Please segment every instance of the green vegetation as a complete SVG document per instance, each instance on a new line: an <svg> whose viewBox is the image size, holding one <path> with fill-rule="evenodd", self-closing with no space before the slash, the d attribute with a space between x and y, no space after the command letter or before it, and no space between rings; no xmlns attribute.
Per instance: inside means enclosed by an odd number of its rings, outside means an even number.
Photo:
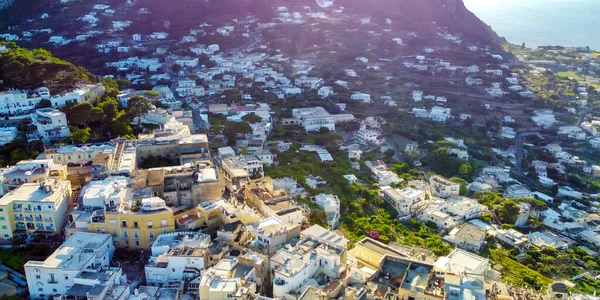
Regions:
<svg viewBox="0 0 600 300"><path fill-rule="evenodd" d="M45 245L38 245L30 244L23 248L19 248L15 247L8 249L0 249L0 260L2 264L13 270L20 272L24 272L23 268L25 263L30 260L44 260L56 249Z"/></svg>
<svg viewBox="0 0 600 300"><path fill-rule="evenodd" d="M36 141L28 142L23 138L17 138L16 140L9 144L0 147L0 165L4 166L9 165L14 165L22 160L35 159L44 149L43 143L40 141Z"/></svg>
<svg viewBox="0 0 600 300"><path fill-rule="evenodd" d="M576 79L574 80L582 81L583 79L578 75L572 72L558 72L555 74L559 77L564 78Z"/></svg>
<svg viewBox="0 0 600 300"><path fill-rule="evenodd" d="M546 288L553 280L544 276L537 272L512 259L506 250L500 249L490 250L491 257L493 261L499 264L503 267L502 270L503 280L515 286L522 286L525 284L540 289Z"/></svg>
<svg viewBox="0 0 600 300"><path fill-rule="evenodd" d="M62 90L74 87L78 83L82 81L87 82L94 83L96 80L94 76L82 67L78 67L68 62L64 61L52 56L49 51L42 49L28 50L17 46L16 43L11 43L2 42L0 45L5 45L9 51L0 54L0 79L8 86L20 89L31 89L45 86L57 90Z"/></svg>
<svg viewBox="0 0 600 300"><path fill-rule="evenodd" d="M131 120L137 120L138 128L139 129L141 128L142 118L146 114L153 109L152 105L146 98L139 96L132 96L127 102L127 106L126 108L127 114Z"/></svg>
<svg viewBox="0 0 600 300"><path fill-rule="evenodd" d="M499 220L502 224L514 224L518 216L520 209L518 203L521 202L525 202L530 204L534 210L540 211L547 208L547 204L539 200L535 199L526 198L520 199L507 199L503 198L501 193L487 192L480 196L480 198L483 204L489 207L490 211L494 212L498 216Z"/></svg>

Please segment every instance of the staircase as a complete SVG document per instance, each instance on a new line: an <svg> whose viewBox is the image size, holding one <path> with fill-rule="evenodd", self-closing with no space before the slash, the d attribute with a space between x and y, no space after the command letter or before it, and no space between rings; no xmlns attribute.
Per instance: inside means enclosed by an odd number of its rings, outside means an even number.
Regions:
<svg viewBox="0 0 600 300"><path fill-rule="evenodd" d="M118 170L120 162L125 146L125 141L119 141L118 143L117 141L116 147L115 154L112 161L110 171L113 172L117 170Z"/></svg>

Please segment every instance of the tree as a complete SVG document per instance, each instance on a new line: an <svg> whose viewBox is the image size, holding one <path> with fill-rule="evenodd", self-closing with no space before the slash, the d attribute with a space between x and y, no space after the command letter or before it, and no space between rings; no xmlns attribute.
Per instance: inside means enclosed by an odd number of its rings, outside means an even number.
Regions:
<svg viewBox="0 0 600 300"><path fill-rule="evenodd" d="M96 107L89 103L85 102L76 105L72 107L69 111L69 123L76 126L83 127L88 127L90 122L100 121L104 115L103 109Z"/></svg>
<svg viewBox="0 0 600 300"><path fill-rule="evenodd" d="M262 118L259 116L255 114L248 114L244 116L243 115L242 120L252 124L262 122Z"/></svg>
<svg viewBox="0 0 600 300"><path fill-rule="evenodd" d="M514 224L519 216L520 211L520 207L516 201L512 199L508 199L503 201L498 208L498 214L497 212L498 217L503 223L510 224Z"/></svg>
<svg viewBox="0 0 600 300"><path fill-rule="evenodd" d="M103 110L105 122L110 122L117 117L118 113L119 104L115 99L110 97L106 97L102 102L98 103L98 107Z"/></svg>
<svg viewBox="0 0 600 300"><path fill-rule="evenodd" d="M322 134L328 134L330 133L330 129L327 127L320 127L319 129L319 133Z"/></svg>
<svg viewBox="0 0 600 300"><path fill-rule="evenodd" d="M153 91L144 91L142 95L148 99L152 100L153 102L157 102L161 96L161 94L157 92Z"/></svg>
<svg viewBox="0 0 600 300"><path fill-rule="evenodd" d="M231 146L235 145L236 139L239 134L243 135L247 134L252 133L252 129L248 123L244 122L230 122L225 125L225 126L223 130L223 133L227 139L227 142L229 146Z"/></svg>
<svg viewBox="0 0 600 300"><path fill-rule="evenodd" d="M171 67L172 72L177 73L178 73L182 70L182 66L178 64L173 64Z"/></svg>
<svg viewBox="0 0 600 300"><path fill-rule="evenodd" d="M70 133L69 139L75 144L82 144L87 142L91 136L91 129L89 128L82 128L84 129L79 129Z"/></svg>
<svg viewBox="0 0 600 300"><path fill-rule="evenodd" d="M460 184L460 189L459 193L461 196L465 196L468 194L468 190L467 187L468 183L465 179L455 177L450 179L452 181Z"/></svg>
<svg viewBox="0 0 600 300"><path fill-rule="evenodd" d="M31 158L31 156L29 152L25 150L20 148L16 148L10 152L10 165L16 165L19 161L26 160Z"/></svg>
<svg viewBox="0 0 600 300"><path fill-rule="evenodd" d="M143 97L139 96L134 96L129 99L127 105L127 113L132 121L133 120L137 119L138 128L141 128L142 117L148 113L153 107L149 101Z"/></svg>
<svg viewBox="0 0 600 300"><path fill-rule="evenodd" d="M223 92L223 96L225 96L227 102L229 103L233 103L240 102L242 99L242 94L239 90L235 89L228 89L230 90L226 90Z"/></svg>
<svg viewBox="0 0 600 300"><path fill-rule="evenodd" d="M34 107L37 109L52 107L52 104L50 100L46 99L41 99L40 102Z"/></svg>

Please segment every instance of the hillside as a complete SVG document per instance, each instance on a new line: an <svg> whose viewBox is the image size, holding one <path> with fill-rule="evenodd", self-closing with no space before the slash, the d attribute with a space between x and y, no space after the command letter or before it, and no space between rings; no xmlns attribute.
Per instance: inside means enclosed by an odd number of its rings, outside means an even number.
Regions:
<svg viewBox="0 0 600 300"><path fill-rule="evenodd" d="M12 7L0 12L0 32L10 28L24 30L31 25L29 21L34 20L37 26L54 28L56 32L68 33L71 26L82 26L78 18L91 11L93 6L98 3L107 4L117 10L115 17L124 17L134 21L134 25L125 30L145 34L159 30L164 30L167 26L171 32L185 31L204 22L215 24L243 18L251 14L264 21L275 15L274 6L286 6L300 12L309 6L312 12L322 10L314 0L178 0L176 5L165 5L163 1L138 0L127 6L125 0L107 0L99 2L77 1L69 2L68 10L59 0L32 0L16 2ZM397 28L406 30L429 31L437 27L446 27L454 34L461 35L464 40L489 44L501 41L493 31L466 8L462 0L337 0L333 8L343 7L345 11L374 18L377 23L384 24L386 18L392 19ZM49 13L51 17L47 19L38 19L43 13ZM149 14L138 14L140 8L148 9Z"/></svg>
<svg viewBox="0 0 600 300"><path fill-rule="evenodd" d="M60 90L73 87L80 82L95 82L95 77L82 67L78 67L70 63L54 57L51 53L46 50L41 49L29 50L19 47L13 43L0 43L8 48L5 52L0 53L0 78L6 86L13 88L24 89L32 89L42 86L46 86L54 90Z"/></svg>

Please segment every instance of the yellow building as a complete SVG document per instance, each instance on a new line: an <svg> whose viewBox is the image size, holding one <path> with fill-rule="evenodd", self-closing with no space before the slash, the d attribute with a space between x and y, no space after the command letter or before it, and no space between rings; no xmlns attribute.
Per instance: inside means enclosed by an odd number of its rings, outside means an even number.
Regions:
<svg viewBox="0 0 600 300"><path fill-rule="evenodd" d="M48 179L40 183L25 183L15 190L10 192L0 199L0 239L8 240L13 238L14 233L20 233L29 234L33 232L47 235L60 233L64 227L66 221L72 194L70 181L65 180Z"/></svg>
<svg viewBox="0 0 600 300"><path fill-rule="evenodd" d="M145 198L139 201L131 201L123 202L115 208L96 210L92 212L88 211L79 211L73 213L73 220L71 228L67 229L69 234L78 231L85 231L99 233L109 233L113 235L113 239L116 247L127 248L150 249L152 244L160 234L171 232L175 232L175 226L173 210L167 206L164 200L157 197Z"/></svg>

